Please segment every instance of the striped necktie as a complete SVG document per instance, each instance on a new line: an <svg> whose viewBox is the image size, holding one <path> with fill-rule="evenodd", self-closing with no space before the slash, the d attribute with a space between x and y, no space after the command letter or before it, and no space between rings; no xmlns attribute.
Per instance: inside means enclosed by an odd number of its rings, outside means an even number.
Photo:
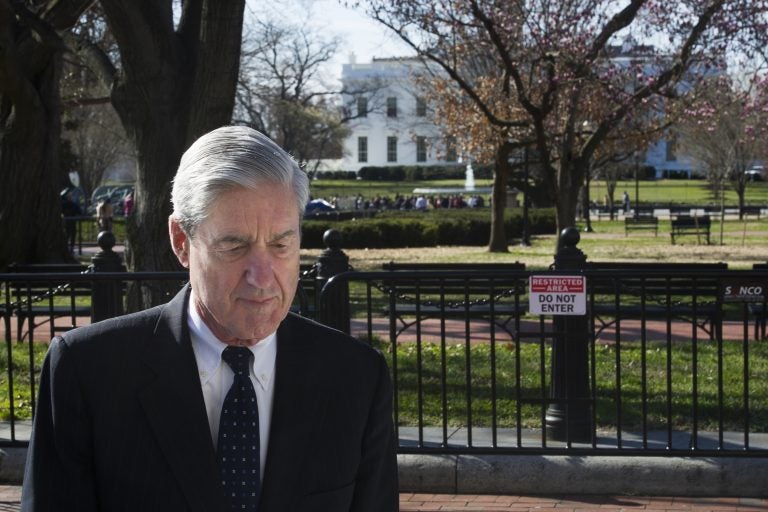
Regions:
<svg viewBox="0 0 768 512"><path fill-rule="evenodd" d="M261 487L260 480L260 453L259 420L256 395L250 376L250 370L253 353L246 347L227 346L222 354L222 359L230 366L234 373L233 383L224 400L220 421L217 450L217 455L223 489L229 501L229 511L252 512L257 511Z"/></svg>

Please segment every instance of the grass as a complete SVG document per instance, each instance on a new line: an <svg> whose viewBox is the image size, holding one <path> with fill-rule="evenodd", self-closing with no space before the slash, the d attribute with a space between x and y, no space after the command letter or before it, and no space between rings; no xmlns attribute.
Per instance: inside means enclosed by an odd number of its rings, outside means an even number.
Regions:
<svg viewBox="0 0 768 512"><path fill-rule="evenodd" d="M518 412L517 399L542 399L548 395L551 347L506 342L497 344L449 345L443 350L437 343L400 343L397 348L397 378L399 422L402 426L418 424L420 402L423 425L441 426L444 420L449 426L466 425L470 410L473 426L491 426L494 407L499 428L516 427L519 415L522 428L541 428L542 408L536 405L521 405ZM679 344L669 351L663 343L649 342L644 349L638 342L623 342L619 350L615 345L598 345L595 352L596 396L596 415L599 428L616 428L619 422L617 405L621 405L621 426L627 430L640 429L645 418L647 428L683 428L691 424L694 414L693 393L693 368L697 367L698 401L695 408L701 430L716 429L718 420L718 345L707 341L697 345ZM744 411L743 345L727 341L723 346L723 422L725 428L742 429L745 421ZM768 432L768 381L761 377L768 374L768 343L754 343L748 346L750 366L749 391L751 432ZM31 384L29 369L29 343L12 345L15 419L30 419L32 414ZM7 350L0 353L0 420L10 420ZM47 347L47 343L33 343L34 369L37 381ZM671 383L671 416L667 410L667 375ZM644 356L647 374L645 396L643 400L642 360ZM442 407L442 378L446 381L445 389L447 408ZM379 342L378 346L391 356L392 346ZM467 394L467 371L469 367L471 395ZM445 372L442 365L443 352L445 356ZM667 353L671 356L667 372ZM644 404L647 409L646 416L642 414Z"/></svg>
<svg viewBox="0 0 768 512"><path fill-rule="evenodd" d="M311 182L311 194L315 197L330 198L334 196L351 197L361 194L366 198L372 198L378 195L394 197L395 194L412 195L414 188L464 188L464 180L444 180L411 182L403 181L398 182L350 180L327 180L319 179ZM697 205L719 204L705 180L643 180L639 181L637 190L640 203L681 203ZM768 204L768 181L747 183L745 199L747 203ZM620 202L622 192L626 190L630 196L632 203L636 202L635 187L636 183L632 180L617 181L614 197L616 204ZM592 180L590 186L590 199L601 204L608 189L604 180ZM737 194L728 188L725 192L725 202L728 206L737 204ZM476 179L476 188L492 187L492 180Z"/></svg>
<svg viewBox="0 0 768 512"><path fill-rule="evenodd" d="M526 400L544 400L548 395L551 348L532 344L499 343L494 348L490 344L462 345L447 345L444 350L437 343L404 343L397 347L398 420L400 425L416 425L420 421L426 426L467 426L470 416L473 427L491 427L494 407L499 428L511 428L519 425L524 428L541 428L545 405L524 404ZM700 343L695 350L689 343L670 351L661 343L648 343L644 351L640 343L629 342L618 348L613 345L599 345L595 353L596 386L595 390L597 423L599 428L621 428L625 430L640 430L644 423L647 429L690 428L695 414L701 430L716 430L720 419L718 412L718 345L713 342ZM743 365L743 346L731 341L723 345L723 392L722 419L725 429L742 429L745 423ZM768 382L762 378L768 370L768 344L761 343L749 346L750 374L748 394L751 408L750 429L754 432L768 432ZM694 365L697 370L697 402L694 407L693 383ZM647 375L646 386L643 390L642 363L644 356ZM469 372L471 385L468 392L467 379ZM383 347L391 356L391 346Z"/></svg>
<svg viewBox="0 0 768 512"><path fill-rule="evenodd" d="M18 420L31 420L33 407L32 392L32 384L30 372L30 356L32 357L36 387L38 382L43 360L48 348L48 343L31 343L11 344L11 370L13 382L13 392L11 393L8 374L8 343L6 349L0 352L0 395L0 421L9 421L11 417L10 397L13 396L14 408L14 417ZM30 345L33 349L30 355Z"/></svg>

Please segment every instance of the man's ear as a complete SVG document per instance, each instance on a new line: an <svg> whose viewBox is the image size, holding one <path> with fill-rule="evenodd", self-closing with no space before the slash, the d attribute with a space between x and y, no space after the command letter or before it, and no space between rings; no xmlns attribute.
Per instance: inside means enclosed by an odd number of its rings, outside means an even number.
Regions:
<svg viewBox="0 0 768 512"><path fill-rule="evenodd" d="M182 228L177 219L172 214L168 221L170 241L173 251L181 265L185 268L189 268L189 238Z"/></svg>

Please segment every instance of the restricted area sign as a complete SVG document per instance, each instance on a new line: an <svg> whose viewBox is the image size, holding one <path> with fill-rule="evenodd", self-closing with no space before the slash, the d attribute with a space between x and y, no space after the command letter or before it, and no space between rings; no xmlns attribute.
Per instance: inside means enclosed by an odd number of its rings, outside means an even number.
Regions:
<svg viewBox="0 0 768 512"><path fill-rule="evenodd" d="M529 305L530 313L539 314L568 315L586 315L586 281L585 276L537 276L531 275L529 279Z"/></svg>

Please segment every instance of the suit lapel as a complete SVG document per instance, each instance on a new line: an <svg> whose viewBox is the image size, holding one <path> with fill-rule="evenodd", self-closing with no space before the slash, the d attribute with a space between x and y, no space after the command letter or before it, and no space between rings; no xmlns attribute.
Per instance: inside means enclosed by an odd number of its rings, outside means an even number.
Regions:
<svg viewBox="0 0 768 512"><path fill-rule="evenodd" d="M315 343L311 343L297 321L290 314L277 331L276 381L267 458L262 489L261 512L282 512L292 509L291 505L297 498L301 497L305 481L302 477L302 470L306 467L305 460L311 452L315 434L313 426L323 421L327 394L322 391L322 382L317 365L313 364Z"/></svg>
<svg viewBox="0 0 768 512"><path fill-rule="evenodd" d="M186 321L186 312L189 290L187 286L165 307L155 330L155 337L145 343L145 361L154 370L156 377L142 390L139 397L160 446L189 504L190 510L203 511L219 510L223 505L214 450L196 364Z"/></svg>

